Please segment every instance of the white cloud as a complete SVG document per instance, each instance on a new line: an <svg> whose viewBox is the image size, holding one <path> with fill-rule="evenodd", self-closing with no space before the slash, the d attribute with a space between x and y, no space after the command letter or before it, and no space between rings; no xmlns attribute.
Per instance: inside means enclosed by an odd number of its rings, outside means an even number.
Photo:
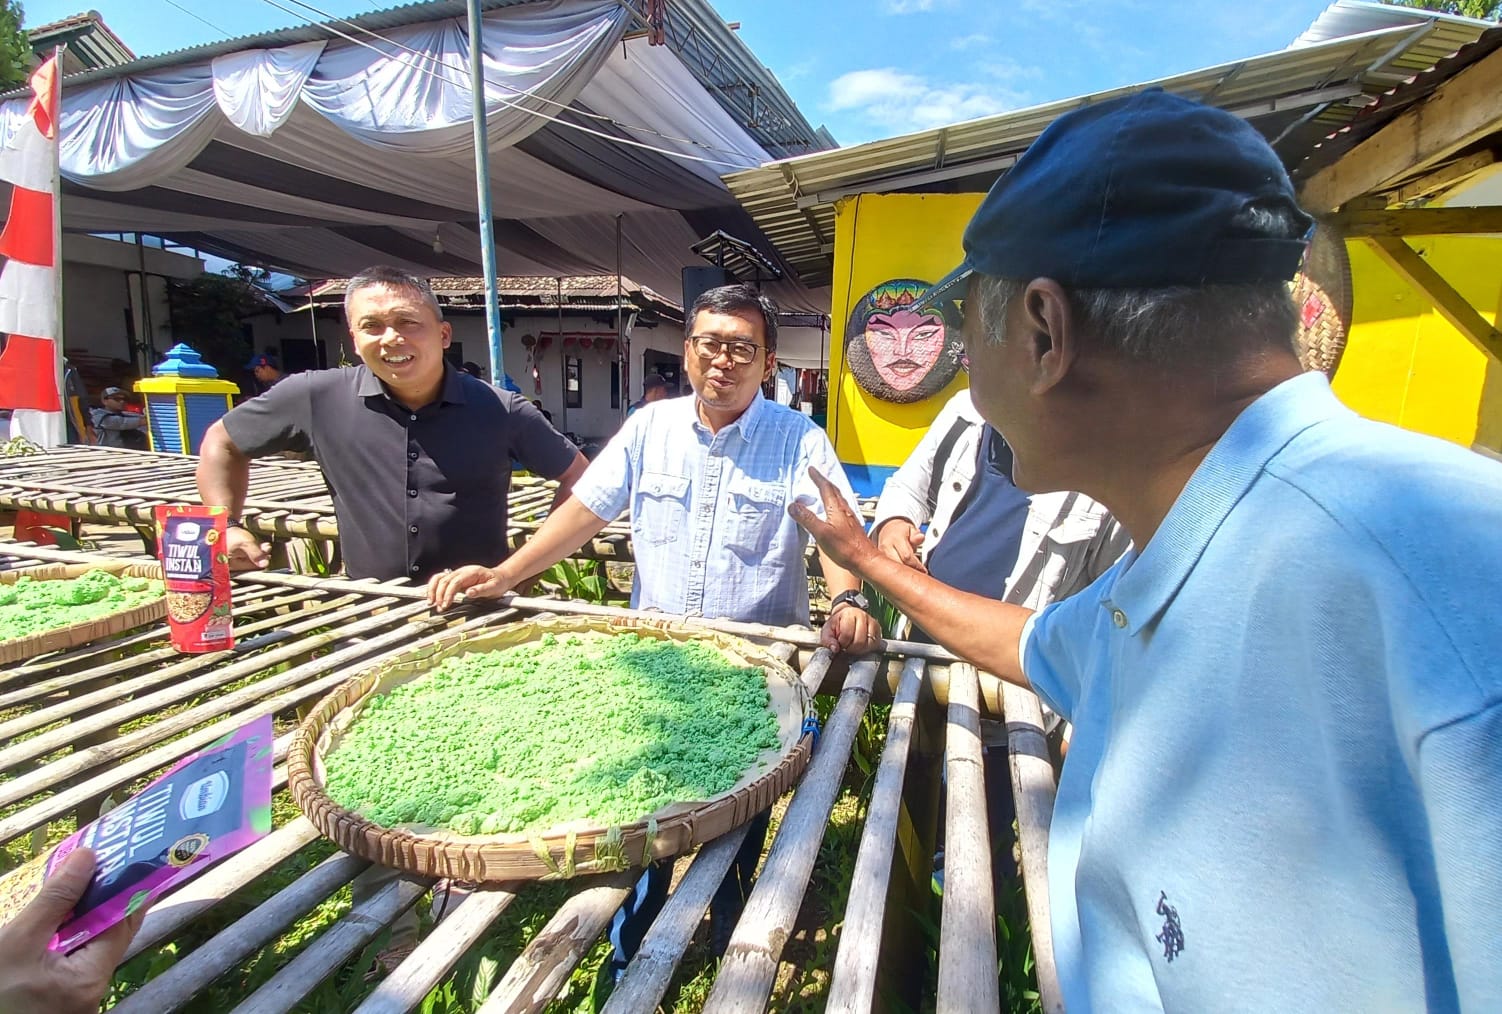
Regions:
<svg viewBox="0 0 1502 1014"><path fill-rule="evenodd" d="M886 14L900 15L932 12L935 8L953 6L953 0L883 0L883 9Z"/></svg>
<svg viewBox="0 0 1502 1014"><path fill-rule="evenodd" d="M784 71L776 76L785 83L809 77L817 67L817 61L812 57L793 64Z"/></svg>
<svg viewBox="0 0 1502 1014"><path fill-rule="evenodd" d="M950 48L957 51L964 51L991 44L993 40L989 35L981 33L974 33L950 39Z"/></svg>
<svg viewBox="0 0 1502 1014"><path fill-rule="evenodd" d="M880 126L882 137L948 124L1000 112L1026 104L1028 97L1026 93L998 85L990 86L967 82L937 84L920 75L891 68L874 68L845 73L831 82L826 107L832 111L850 111Z"/></svg>

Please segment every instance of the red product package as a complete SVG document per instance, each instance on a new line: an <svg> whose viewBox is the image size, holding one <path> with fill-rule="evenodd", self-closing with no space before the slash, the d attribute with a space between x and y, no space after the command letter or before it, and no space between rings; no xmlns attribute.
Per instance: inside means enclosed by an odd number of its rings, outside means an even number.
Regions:
<svg viewBox="0 0 1502 1014"><path fill-rule="evenodd" d="M233 647L230 570L226 551L227 509L221 506L175 505L155 508L159 552L166 589L167 609L172 645L180 652L195 653L225 650Z"/></svg>

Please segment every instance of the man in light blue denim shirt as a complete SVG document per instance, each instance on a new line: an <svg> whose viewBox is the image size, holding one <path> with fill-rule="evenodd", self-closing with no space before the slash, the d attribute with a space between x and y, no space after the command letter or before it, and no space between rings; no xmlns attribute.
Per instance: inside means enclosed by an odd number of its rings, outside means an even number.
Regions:
<svg viewBox="0 0 1502 1014"><path fill-rule="evenodd" d="M819 492L808 476L811 468L833 479L850 508L859 508L826 434L806 417L764 398L759 388L775 369L776 306L750 286L736 285L707 290L689 312L683 359L694 397L659 401L634 412L530 541L496 568L466 567L430 581L429 600L445 609L461 591L469 598L497 597L574 552L630 506L635 569L631 606L676 614L799 626L809 621L809 596L805 557L809 538L787 514L794 502L821 511ZM822 563L832 602L825 643L857 652L868 650L882 632L859 593L860 580L825 556ZM649 867L612 929L617 974L623 971L666 897L672 864ZM767 814L753 819L744 843L710 910L714 945L722 953L743 904L765 838Z"/></svg>
<svg viewBox="0 0 1502 1014"><path fill-rule="evenodd" d="M1323 375L1303 373L1293 344L1299 317L1288 291L1310 224L1275 153L1246 120L1154 89L1069 113L1048 128L983 201L965 232L965 339L976 406L1014 448L1013 479L1025 490L1079 489L1108 507L1138 547L1087 589L1038 613L950 589L878 552L831 488L827 524L794 507L825 549L856 570L944 645L1004 678L1033 688L1075 727L1050 827L1047 878L1059 988L1068 1011L1502 1011L1502 467L1455 445L1360 418L1340 404Z"/></svg>

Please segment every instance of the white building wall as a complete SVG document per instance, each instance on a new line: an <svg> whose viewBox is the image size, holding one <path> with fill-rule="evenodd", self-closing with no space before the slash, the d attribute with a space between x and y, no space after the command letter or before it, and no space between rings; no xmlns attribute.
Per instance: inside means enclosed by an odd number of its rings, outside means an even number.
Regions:
<svg viewBox="0 0 1502 1014"><path fill-rule="evenodd" d="M141 341L149 334L159 352L172 345L167 278L187 280L203 273L203 263L196 257L94 236L71 234L63 236L63 341L66 350L134 362L139 370L155 364L137 359L130 343L130 326ZM147 279L146 298L142 300L140 279L143 268Z"/></svg>

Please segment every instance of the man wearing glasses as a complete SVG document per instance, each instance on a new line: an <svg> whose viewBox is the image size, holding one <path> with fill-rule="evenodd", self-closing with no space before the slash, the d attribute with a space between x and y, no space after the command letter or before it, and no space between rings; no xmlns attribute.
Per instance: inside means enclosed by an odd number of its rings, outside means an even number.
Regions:
<svg viewBox="0 0 1502 1014"><path fill-rule="evenodd" d="M529 542L495 568L471 566L435 576L429 583L429 601L446 609L461 591L468 598L498 597L579 549L629 506L636 567L631 602L634 608L779 625L808 624L809 598L805 556L808 540L786 511L795 502L822 514L819 492L809 477L810 466L831 479L853 511L859 506L825 432L805 416L762 397L761 386L776 368L777 306L749 285L734 285L707 290L691 306L683 357L694 397L662 400L633 413ZM853 574L821 556L832 604L824 635L831 649L844 645L855 654L869 649L881 633ZM666 897L672 864L650 867L611 930L617 974L624 970ZM722 953L741 910L764 840L768 815L754 818L744 845L711 908L713 944Z"/></svg>

